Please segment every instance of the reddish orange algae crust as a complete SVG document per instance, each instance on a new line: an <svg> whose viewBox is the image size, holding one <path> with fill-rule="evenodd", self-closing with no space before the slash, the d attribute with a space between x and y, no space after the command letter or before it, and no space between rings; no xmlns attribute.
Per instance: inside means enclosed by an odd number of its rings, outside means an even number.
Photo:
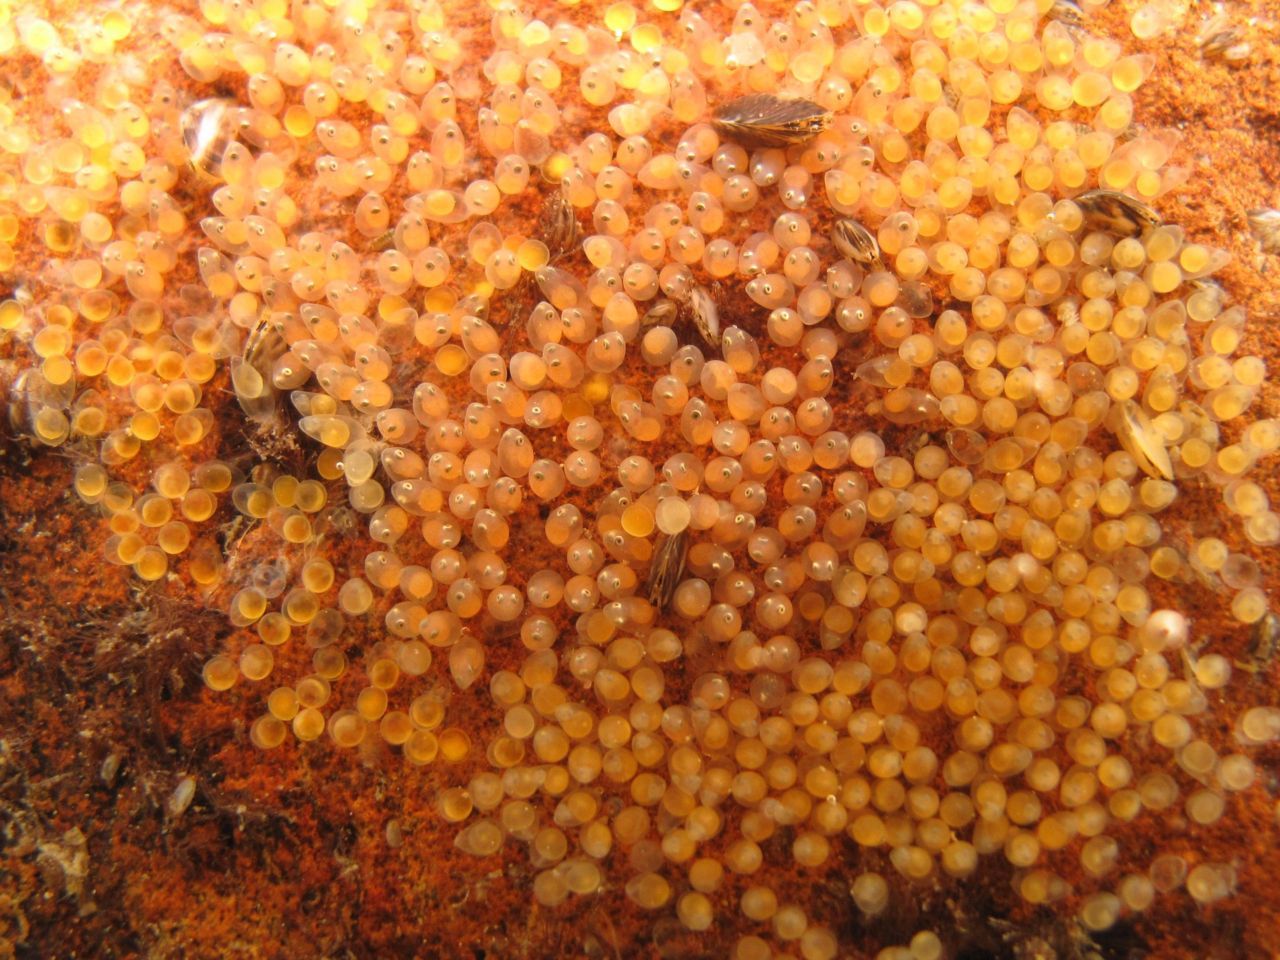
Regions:
<svg viewBox="0 0 1280 960"><path fill-rule="evenodd" d="M510 847L486 859L460 855L433 802L439 789L466 782L470 765L412 768L378 744L354 758L325 744L256 751L246 733L259 696L245 688L214 695L200 683L200 665L231 633L223 616L101 560L104 532L70 490L72 464L59 454L6 435L0 444L0 957L720 957L748 926L731 907L720 910L714 941L690 934L631 905L616 884L593 898L549 910L533 903L528 858ZM1135 41L1127 30L1133 0L1123 0L1091 16L1096 30L1157 58L1152 76L1135 97L1135 115L1146 128L1173 127L1184 136L1174 160L1192 168L1188 185L1158 203L1164 219L1234 254L1219 279L1250 316L1246 349L1265 358L1273 374L1254 407L1256 416L1280 416L1280 256L1260 254L1243 218L1247 208L1280 205L1280 4L1254 0L1227 7L1237 23L1256 18L1252 56L1241 68L1200 59L1194 40L1200 14L1193 10L1183 29L1152 42ZM1150 814L1112 831L1129 858L1119 868L1141 867L1156 850L1233 863L1240 877L1235 896L1201 908L1184 892L1160 896L1150 911L1095 939L1104 958L1267 958L1280 956L1279 746L1256 750L1259 784L1230 799L1223 819L1190 835L1180 813ZM852 906L841 870L809 871L777 884L838 930L844 957L871 956L883 944L903 942L923 923L940 933L952 956L1092 957L1093 946L1071 942L1075 898L1036 911L1009 890L1009 867L989 856L971 881L912 889L895 878L892 916L867 923ZM1235 749L1229 723L1244 704L1280 704L1280 662L1272 661L1251 678L1242 672L1212 699L1200 732L1221 753ZM1199 592L1192 635L1233 659L1247 658L1248 633L1233 622L1221 599ZM1247 546L1215 500L1205 502L1191 533L1217 535L1259 560L1269 594L1280 590L1280 559ZM478 734L492 721L471 695L454 693L448 722ZM194 804L176 819L165 812L168 795L186 774L198 781ZM1186 597L1159 583L1153 601L1186 609ZM512 668L516 652L490 646L490 669ZM745 883L734 877L716 901L733 904ZM537 536L530 567L550 559L550 544ZM777 838L763 846L767 861L789 862ZM1280 498L1280 477L1258 476L1274 503ZM987 919L1008 921L1007 932L995 936ZM237 417L229 392L220 403Z"/></svg>
<svg viewBox="0 0 1280 960"><path fill-rule="evenodd" d="M1170 126L1183 133L1179 160L1192 168L1187 187L1162 200L1161 211L1169 221L1182 223L1192 235L1210 237L1234 256L1219 280L1249 312L1248 349L1265 358L1271 374L1258 403L1263 416L1280 409L1280 391L1274 373L1280 369L1280 257L1261 254L1247 227L1245 210L1280 204L1280 142L1275 133L1280 114L1276 91L1280 82L1280 7L1273 3L1230 4L1231 16L1242 23L1254 17L1263 27L1256 35L1248 67L1241 69L1200 59L1194 38L1201 20L1193 12L1186 29L1146 46L1158 61L1149 83L1135 96L1135 115L1149 126ZM1280 872L1276 811L1280 754L1273 745L1256 755L1262 787L1236 797L1227 816L1188 847L1237 863L1240 873L1238 894L1209 911L1170 907L1154 911L1137 926L1153 957L1274 957L1280 955L1280 900L1275 883ZM1251 680L1242 675L1212 697L1210 715L1222 717L1224 703L1247 695L1249 702L1277 702L1275 663ZM1193 626L1197 633L1212 636L1231 656L1242 654L1248 640L1211 601ZM1170 845L1172 825L1155 818L1142 820L1133 842L1146 834L1152 844ZM1260 552L1267 592L1274 598L1280 585L1280 564L1274 551ZM1102 15L1107 34L1122 36L1130 4L1116 4ZM1231 732L1222 724L1203 733L1214 745L1230 743ZM1273 497L1280 484L1274 470L1259 478ZM1233 550L1240 545L1237 532L1224 525Z"/></svg>

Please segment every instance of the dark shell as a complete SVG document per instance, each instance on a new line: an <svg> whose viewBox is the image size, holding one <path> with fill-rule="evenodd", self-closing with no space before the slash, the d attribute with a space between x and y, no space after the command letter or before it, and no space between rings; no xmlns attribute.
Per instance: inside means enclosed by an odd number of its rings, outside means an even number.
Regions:
<svg viewBox="0 0 1280 960"><path fill-rule="evenodd" d="M552 258L558 257L574 249L581 241L582 231L574 209L562 191L556 190L545 200L542 212L539 232Z"/></svg>
<svg viewBox="0 0 1280 960"><path fill-rule="evenodd" d="M716 303L711 293L704 287L699 285L692 288L688 301L688 307L693 322L699 333L708 345L717 348L722 344L722 332Z"/></svg>
<svg viewBox="0 0 1280 960"><path fill-rule="evenodd" d="M1104 189L1095 189L1079 195L1073 199L1084 213L1086 227L1124 236L1134 236L1160 224L1161 220L1154 210L1142 201L1123 193Z"/></svg>
<svg viewBox="0 0 1280 960"><path fill-rule="evenodd" d="M1277 645L1280 640L1280 616L1269 610L1264 616L1253 624L1250 634L1249 656L1258 666L1263 666L1270 662L1274 656Z"/></svg>
<svg viewBox="0 0 1280 960"><path fill-rule="evenodd" d="M647 586L647 595L650 603L659 609L665 609L670 603L675 591L683 576L687 555L688 535L686 530L670 536L657 548L651 563Z"/></svg>
<svg viewBox="0 0 1280 960"><path fill-rule="evenodd" d="M833 244L841 255L848 259L861 264L871 266L878 270L883 270L884 266L878 242L873 234L858 221L846 218L837 221L832 228L831 237Z"/></svg>
<svg viewBox="0 0 1280 960"><path fill-rule="evenodd" d="M641 326L646 327L656 325L672 325L678 313L677 305L669 299L658 299L643 316L641 320Z"/></svg>
<svg viewBox="0 0 1280 960"><path fill-rule="evenodd" d="M722 135L747 147L783 147L803 143L827 128L833 119L832 114L818 104L802 98L783 98L768 94L753 94L730 101L716 110L713 119L713 124Z"/></svg>

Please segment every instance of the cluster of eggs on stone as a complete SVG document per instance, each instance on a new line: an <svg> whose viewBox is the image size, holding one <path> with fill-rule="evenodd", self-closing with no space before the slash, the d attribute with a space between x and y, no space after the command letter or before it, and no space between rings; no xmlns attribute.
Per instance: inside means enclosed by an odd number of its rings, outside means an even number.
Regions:
<svg viewBox="0 0 1280 960"><path fill-rule="evenodd" d="M0 329L30 349L9 412L35 439L80 457L74 488L110 525L105 555L149 582L174 577L228 612L237 639L203 668L214 691L246 681L266 699L250 737L262 749L326 737L345 749L387 743L412 764L457 764L438 805L463 850L484 857L518 840L538 870L531 894L548 907L616 880L641 908L669 908L695 932L736 911L763 929L736 942L735 957L836 956L835 932L771 884L761 845L782 832L800 869L822 869L847 837L909 880L970 876L987 856L1011 862L1019 895L1036 904L1074 896L1083 925L1097 931L1180 886L1205 903L1231 891L1232 867L1162 854L1145 866L1111 834L1138 815L1181 805L1191 822L1212 824L1255 778L1246 754L1219 755L1195 725L1232 670L1221 654L1191 652L1186 616L1155 604L1149 584L1197 579L1227 592L1240 623L1269 618L1257 562L1212 536L1177 542L1161 524L1184 484L1213 484L1253 545L1280 542L1280 519L1249 470L1280 445L1277 420L1221 429L1245 414L1266 374L1258 357L1236 355L1246 318L1209 279L1225 256L1153 218L1147 205L1182 182L1167 134L1135 132L1132 96L1154 61L1047 16L1048 2L727 4L695 13L676 0L542 11L494 0L487 23L455 22L446 4L202 2L201 20L166 13L157 25L190 80L179 93L126 50L132 24L118 12L71 30L0 5L0 56L36 58L47 72L46 117L0 92L0 269L33 271L20 294L0 304ZM235 393L250 433L309 452L306 470L243 458L209 402L219 388ZM711 119L715 105L761 92L813 111L808 133L763 133L756 117ZM501 720L492 737L449 724L449 685L491 701ZM868 916L891 905L886 877L868 869L850 878L851 900ZM1242 715L1246 745L1280 735L1275 710ZM939 957L939 938L924 932L884 956ZM383 639L353 652L353 621ZM72 82L90 64L97 80L86 93ZM1159 749L1127 749L1139 731Z"/></svg>

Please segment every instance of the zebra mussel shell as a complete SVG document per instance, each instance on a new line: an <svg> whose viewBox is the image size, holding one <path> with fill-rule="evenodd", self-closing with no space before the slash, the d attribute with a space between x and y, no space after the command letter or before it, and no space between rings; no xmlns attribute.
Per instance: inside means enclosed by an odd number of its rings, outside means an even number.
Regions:
<svg viewBox="0 0 1280 960"><path fill-rule="evenodd" d="M1252 234L1259 243L1264 252L1275 253L1280 253L1280 210L1265 208L1247 210L1247 218Z"/></svg>
<svg viewBox="0 0 1280 960"><path fill-rule="evenodd" d="M678 314L678 307L674 301L667 299L661 299L654 302L641 319L641 327L647 327L657 325L672 326Z"/></svg>
<svg viewBox="0 0 1280 960"><path fill-rule="evenodd" d="M710 346L717 348L721 346L723 337L717 305L710 291L698 284L691 289L687 305L693 323L705 342Z"/></svg>
<svg viewBox="0 0 1280 960"><path fill-rule="evenodd" d="M683 530L669 537L657 549L652 559L647 585L647 595L650 603L660 610L667 608L683 576L687 558L688 530Z"/></svg>
<svg viewBox="0 0 1280 960"><path fill-rule="evenodd" d="M1082 6L1075 0L1054 0L1048 14L1049 18L1070 27L1083 27L1085 20L1085 15Z"/></svg>
<svg viewBox="0 0 1280 960"><path fill-rule="evenodd" d="M1142 201L1123 193L1105 189L1096 189L1081 194L1073 199L1083 212L1086 226L1122 236L1135 236L1160 224L1161 218L1152 208Z"/></svg>
<svg viewBox="0 0 1280 960"><path fill-rule="evenodd" d="M784 147L803 143L825 130L833 120L832 113L813 101L800 98L784 98L768 94L753 94L733 100L719 107L714 113L713 124L722 135L746 147Z"/></svg>
<svg viewBox="0 0 1280 960"><path fill-rule="evenodd" d="M548 196L544 202L540 225L540 232L553 260L575 249L582 240L582 229L572 206L561 190L557 190Z"/></svg>
<svg viewBox="0 0 1280 960"><path fill-rule="evenodd" d="M188 160L192 168L211 178L220 179L223 156L227 149L236 138L236 105L232 100L224 98L210 98L195 102L181 113L180 128L188 154Z"/></svg>
<svg viewBox="0 0 1280 960"><path fill-rule="evenodd" d="M833 244L842 256L854 262L880 270L885 270L878 242L873 234L864 226L856 220L846 218L837 221L832 229L831 236Z"/></svg>

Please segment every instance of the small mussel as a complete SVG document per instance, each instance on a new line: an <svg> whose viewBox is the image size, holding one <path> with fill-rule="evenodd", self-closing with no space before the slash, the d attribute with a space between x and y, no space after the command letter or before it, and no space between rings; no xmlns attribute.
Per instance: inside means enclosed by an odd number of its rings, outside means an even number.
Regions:
<svg viewBox="0 0 1280 960"><path fill-rule="evenodd" d="M769 94L753 94L736 99L721 106L714 112L713 125L722 135L746 147L784 147L803 143L825 130L833 120L832 113L813 101L800 98L784 98Z"/></svg>
<svg viewBox="0 0 1280 960"><path fill-rule="evenodd" d="M1161 224L1161 219L1153 209L1142 201L1123 193L1105 189L1096 189L1081 194L1073 200L1083 211L1086 227L1126 237L1138 235Z"/></svg>
<svg viewBox="0 0 1280 960"><path fill-rule="evenodd" d="M1252 52L1252 46L1240 28L1230 18L1225 11L1214 16L1203 26L1196 39L1197 44L1203 58L1211 60L1220 60L1230 64L1240 64L1247 60Z"/></svg>
<svg viewBox="0 0 1280 960"><path fill-rule="evenodd" d="M1268 208L1248 210L1247 217L1251 232L1265 253L1280 253L1280 210Z"/></svg>
<svg viewBox="0 0 1280 960"><path fill-rule="evenodd" d="M1253 624L1250 633L1249 655L1252 661L1260 667L1269 664L1275 655L1277 645L1280 641L1280 616L1269 610Z"/></svg>
<svg viewBox="0 0 1280 960"><path fill-rule="evenodd" d="M1048 14L1049 18L1067 26L1076 27L1083 27L1085 16L1083 9L1076 0L1054 0Z"/></svg>
<svg viewBox="0 0 1280 960"><path fill-rule="evenodd" d="M1172 460L1162 438L1143 410L1131 400L1125 400L1119 407L1116 424L1116 435L1124 449L1134 458L1139 468L1150 476L1159 479L1174 480L1174 472Z"/></svg>
<svg viewBox="0 0 1280 960"><path fill-rule="evenodd" d="M687 529L667 537L655 552L651 564L647 585L647 595L650 603L661 610L668 606L683 575L687 556L688 534Z"/></svg>
<svg viewBox="0 0 1280 960"><path fill-rule="evenodd" d="M272 381L272 370L275 362L289 349L275 322L264 319L259 321L250 333L240 357L232 357L230 363L231 384L241 408L253 420L264 424L274 418L279 409L279 393Z"/></svg>
<svg viewBox="0 0 1280 960"><path fill-rule="evenodd" d="M641 318L641 326L646 327L658 325L672 326L678 314L678 306L671 300L663 298L654 301L652 305Z"/></svg>
<svg viewBox="0 0 1280 960"><path fill-rule="evenodd" d="M196 170L212 178L220 178L223 157L230 144L235 140L236 108L234 101L226 98L207 98L191 104L181 115L180 126L190 165Z"/></svg>
<svg viewBox="0 0 1280 960"><path fill-rule="evenodd" d="M582 230L573 207L562 190L556 190L548 196L544 202L539 229L543 241L546 245L553 259L572 251L582 240Z"/></svg>
<svg viewBox="0 0 1280 960"><path fill-rule="evenodd" d="M1221 60L1230 64L1238 64L1248 59L1252 49L1251 45L1248 41L1244 40L1239 32L1233 29L1227 29L1214 34L1199 45L1204 58Z"/></svg>
<svg viewBox="0 0 1280 960"><path fill-rule="evenodd" d="M690 291L687 304L692 321L701 336L709 346L719 348L722 341L722 329L720 323L718 307L710 291L705 286L695 285Z"/></svg>
<svg viewBox="0 0 1280 960"><path fill-rule="evenodd" d="M878 242L873 234L859 222L853 219L845 218L837 221L832 228L831 235L832 243L843 257L863 265L869 266L881 271L885 269Z"/></svg>
<svg viewBox="0 0 1280 960"><path fill-rule="evenodd" d="M382 252L394 248L395 244L395 230L391 229L377 235L369 240L368 249L373 252Z"/></svg>

